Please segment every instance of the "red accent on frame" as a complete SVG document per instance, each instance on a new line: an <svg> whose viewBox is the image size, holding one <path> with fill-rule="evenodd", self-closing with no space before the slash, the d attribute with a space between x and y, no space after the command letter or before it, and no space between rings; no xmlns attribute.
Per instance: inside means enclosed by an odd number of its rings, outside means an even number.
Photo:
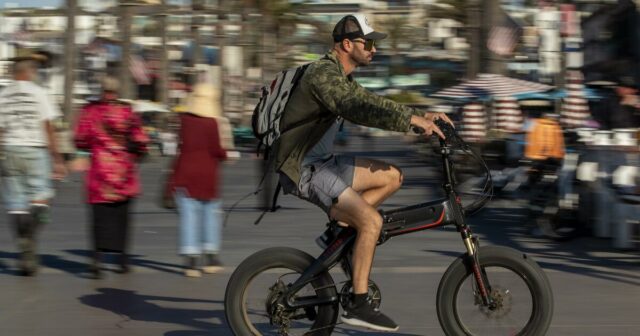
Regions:
<svg viewBox="0 0 640 336"><path fill-rule="evenodd" d="M444 218L445 211L443 210L441 214L439 219L435 222L423 225L423 226L412 228L407 229L400 231L394 233L394 235L410 232L426 229L430 228L435 227L441 224Z"/></svg>

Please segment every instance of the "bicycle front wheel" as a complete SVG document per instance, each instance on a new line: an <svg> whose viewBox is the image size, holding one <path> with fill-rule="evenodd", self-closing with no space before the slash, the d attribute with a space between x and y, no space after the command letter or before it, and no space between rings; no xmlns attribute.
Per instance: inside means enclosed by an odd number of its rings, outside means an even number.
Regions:
<svg viewBox="0 0 640 336"><path fill-rule="evenodd" d="M313 263L314 258L302 251L290 248L269 248L253 254L240 264L230 278L225 295L225 312L228 323L235 335L250 336L284 335L291 336L327 336L331 334L335 325L339 311L338 300L332 303L296 309L288 309L278 303L286 289L300 277L301 273ZM308 299L338 297L336 288L331 277L328 272L322 272L296 294L296 297Z"/></svg>
<svg viewBox="0 0 640 336"><path fill-rule="evenodd" d="M494 246L481 247L478 252L480 267L487 277L491 288L487 289L496 306L493 310L483 305L473 273L472 258L465 254L456 260L444 274L439 286L437 297L437 310L440 323L447 335L499 336L504 335L535 336L544 335L549 327L553 313L553 294L548 280L539 266L529 256L510 248Z"/></svg>

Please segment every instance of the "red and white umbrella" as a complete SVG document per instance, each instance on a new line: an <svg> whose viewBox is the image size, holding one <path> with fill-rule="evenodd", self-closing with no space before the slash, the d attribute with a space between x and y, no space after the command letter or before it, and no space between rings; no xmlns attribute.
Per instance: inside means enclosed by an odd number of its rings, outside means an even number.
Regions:
<svg viewBox="0 0 640 336"><path fill-rule="evenodd" d="M439 98L458 99L484 99L495 96L514 96L526 94L539 93L551 90L554 87L544 84L517 79L495 74L479 74L476 79L468 80L452 87L441 90L432 95Z"/></svg>
<svg viewBox="0 0 640 336"><path fill-rule="evenodd" d="M486 116L484 106L480 103L471 103L464 106L462 110L462 126L460 131L460 135L465 141L473 143L481 142L486 139L487 131L487 127Z"/></svg>
<svg viewBox="0 0 640 336"><path fill-rule="evenodd" d="M500 131L508 133L515 133L522 132L523 128L524 118L517 101L513 96L499 96L495 98L493 107L494 107L492 116L493 118L493 124L494 128Z"/></svg>
<svg viewBox="0 0 640 336"><path fill-rule="evenodd" d="M566 86L567 90L567 97L563 99L560 121L564 127L571 129L584 127L587 121L590 117L590 113L587 99L586 99L582 74L578 71L567 71L567 82Z"/></svg>

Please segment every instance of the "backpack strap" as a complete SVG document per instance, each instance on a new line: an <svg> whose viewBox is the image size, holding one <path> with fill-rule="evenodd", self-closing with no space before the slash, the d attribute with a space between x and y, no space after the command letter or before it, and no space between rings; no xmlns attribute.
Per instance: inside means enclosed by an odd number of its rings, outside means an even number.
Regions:
<svg viewBox="0 0 640 336"><path fill-rule="evenodd" d="M267 212L274 212L276 211L281 207L277 205L277 200L280 193L282 187L280 183L278 183L275 192L274 192L272 204L270 208L265 208L261 214L256 220L253 225L258 225L264 217Z"/></svg>
<svg viewBox="0 0 640 336"><path fill-rule="evenodd" d="M277 203L278 197L281 191L282 187L283 186L279 183L278 183L275 191L273 197L272 205L270 211L270 212L274 212L281 207L277 205Z"/></svg>

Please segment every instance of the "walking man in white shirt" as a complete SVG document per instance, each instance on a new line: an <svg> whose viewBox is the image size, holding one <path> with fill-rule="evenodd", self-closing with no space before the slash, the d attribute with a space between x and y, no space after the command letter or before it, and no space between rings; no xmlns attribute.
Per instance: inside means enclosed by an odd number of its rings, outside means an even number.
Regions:
<svg viewBox="0 0 640 336"><path fill-rule="evenodd" d="M12 67L14 81L0 92L0 168L2 179L2 194L7 212L14 227L20 254L19 268L22 275L30 276L35 274L38 264L36 252L36 233L49 219L49 201L54 195L50 178L61 179L66 175L66 169L62 157L57 150L52 121L61 115L56 105L50 101L46 91L33 82L37 78L38 60L34 55L14 57Z"/></svg>

